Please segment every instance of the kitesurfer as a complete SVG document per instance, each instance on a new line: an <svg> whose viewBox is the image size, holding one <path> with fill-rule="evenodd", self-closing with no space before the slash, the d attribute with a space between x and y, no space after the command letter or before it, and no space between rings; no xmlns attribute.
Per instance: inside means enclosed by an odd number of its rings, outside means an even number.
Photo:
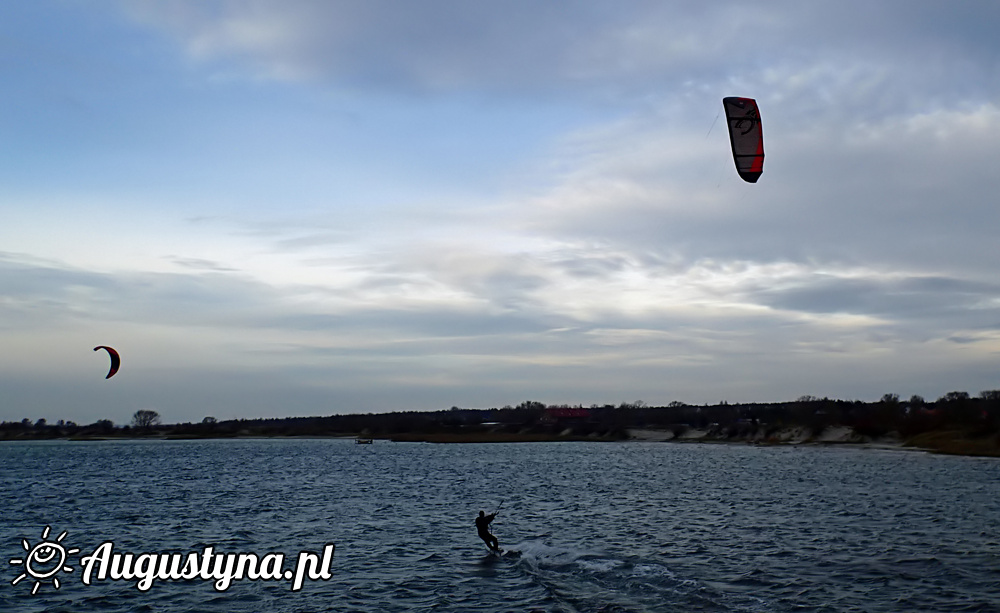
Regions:
<svg viewBox="0 0 1000 613"><path fill-rule="evenodd" d="M489 525L496 516L496 512L492 514L487 515L481 510L478 517L475 519L478 535L487 545L492 551L500 551L498 540L489 530Z"/></svg>

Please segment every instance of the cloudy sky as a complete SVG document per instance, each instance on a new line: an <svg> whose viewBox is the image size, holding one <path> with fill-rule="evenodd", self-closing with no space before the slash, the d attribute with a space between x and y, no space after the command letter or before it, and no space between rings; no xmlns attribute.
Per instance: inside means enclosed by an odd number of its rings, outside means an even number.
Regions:
<svg viewBox="0 0 1000 613"><path fill-rule="evenodd" d="M540 2L533 0L137 1L0 3L0 418L128 422L135 409L156 409L167 423L247 417L501 406L531 399L549 403L784 401L807 395L874 401L887 392L935 399L950 391L1000 389L1000 36L1000 3L994 1L686 2L651 0ZM756 97L761 111L767 159L758 184L744 183L734 171L721 98ZM107 355L91 351L99 343L117 347L124 360L118 376L106 381Z"/></svg>

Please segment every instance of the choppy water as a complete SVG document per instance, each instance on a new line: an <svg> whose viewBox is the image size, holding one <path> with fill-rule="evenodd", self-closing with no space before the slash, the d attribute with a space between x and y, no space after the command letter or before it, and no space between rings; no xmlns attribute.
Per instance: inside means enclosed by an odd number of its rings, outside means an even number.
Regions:
<svg viewBox="0 0 1000 613"><path fill-rule="evenodd" d="M503 613L510 611L1000 611L1000 461L879 450L646 443L574 443L451 445L386 443L364 446L341 440L222 440L218 441L18 442L0 444L0 550L4 572L0 586L0 611L449 611ZM224 552L297 555L300 550L319 552L328 541L337 544L329 581L308 581L295 593L285 581L238 581L221 593L208 581L157 582L145 593L132 582L104 580L82 585L80 559L106 540L131 553L200 551L209 544ZM46 525L82 552L70 557L58 589L46 578L32 596L33 578L10 585L24 567L7 561L25 557L22 539L36 546ZM520 550L520 556L492 557L476 535L472 520L481 508L491 511L505 499L494 529L504 547Z"/></svg>

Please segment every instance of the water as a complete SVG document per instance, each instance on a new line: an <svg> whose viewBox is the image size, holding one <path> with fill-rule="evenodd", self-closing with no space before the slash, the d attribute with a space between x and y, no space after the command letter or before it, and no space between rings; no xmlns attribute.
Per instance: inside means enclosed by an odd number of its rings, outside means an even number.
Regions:
<svg viewBox="0 0 1000 613"><path fill-rule="evenodd" d="M643 443L574 443L443 445L378 442L364 447L345 440L222 440L210 441L7 442L0 445L0 553L3 557L0 611L362 611L552 612L712 611L1000 611L1000 461L870 449ZM143 593L130 581L98 580L83 586L80 558L110 539L117 550L137 553L215 551L264 554L279 552L294 561L300 551L320 552L326 542L337 544L329 580L308 581L294 592L288 582L237 580L224 592L215 591L211 581L162 581ZM68 560L74 573L62 573L58 590L45 578L32 596L33 578L9 584L24 568L7 561L26 557L20 541L39 544L45 525L53 528L49 540L66 530L63 546L82 549ZM473 519L480 509L491 511L504 499L494 530L504 548L519 550L520 556L491 557L475 533Z"/></svg>

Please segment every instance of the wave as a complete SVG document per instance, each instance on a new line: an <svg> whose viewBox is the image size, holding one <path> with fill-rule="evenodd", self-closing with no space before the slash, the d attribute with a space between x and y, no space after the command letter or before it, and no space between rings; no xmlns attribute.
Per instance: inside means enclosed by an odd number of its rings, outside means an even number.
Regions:
<svg viewBox="0 0 1000 613"><path fill-rule="evenodd" d="M617 613L668 610L738 612L760 612L773 610L765 601L744 594L734 595L694 579L679 576L663 563L636 556L623 556L594 551L553 546L536 539L509 545L508 551L520 553L513 562L521 572L546 591L559 611Z"/></svg>

